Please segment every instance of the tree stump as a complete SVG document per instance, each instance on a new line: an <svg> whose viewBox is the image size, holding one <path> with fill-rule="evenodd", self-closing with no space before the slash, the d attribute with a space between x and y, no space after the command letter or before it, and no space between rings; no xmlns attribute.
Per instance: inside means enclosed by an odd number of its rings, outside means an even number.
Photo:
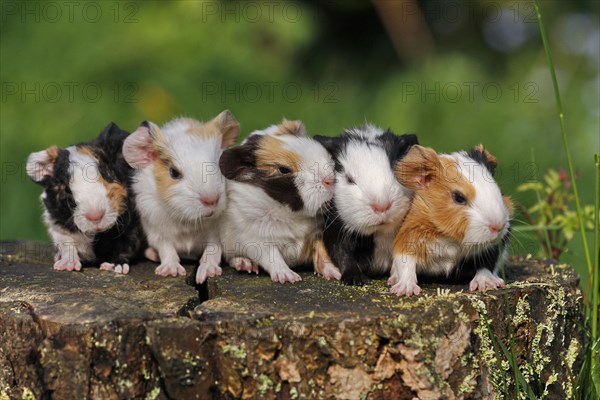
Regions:
<svg viewBox="0 0 600 400"><path fill-rule="evenodd" d="M523 377L539 395L546 391L548 398L567 398L573 389L576 372L580 366L583 344L581 295L576 274L570 267L532 259L514 258L506 269L506 289L471 293L466 286L425 284L419 297L401 298L391 295L383 279L365 287L349 287L303 272L300 284L273 284L267 275L250 275L225 267L223 275L196 289L183 278L162 278L154 275L155 263L134 264L128 276L85 267L81 272L61 272L52 270L52 246L33 242L4 242L0 244L0 399L206 399L213 398L236 399L276 398L287 399L410 399L501 398L503 393L512 393L515 375L511 367L512 353ZM187 264L188 282L192 281L194 264Z"/></svg>

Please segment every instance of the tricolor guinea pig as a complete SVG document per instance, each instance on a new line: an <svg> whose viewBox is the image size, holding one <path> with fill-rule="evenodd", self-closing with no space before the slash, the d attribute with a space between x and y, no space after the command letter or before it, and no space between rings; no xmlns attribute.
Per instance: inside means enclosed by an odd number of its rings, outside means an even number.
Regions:
<svg viewBox="0 0 600 400"><path fill-rule="evenodd" d="M161 264L155 269L156 274L163 276L185 275L186 271L180 263L179 254L201 255L196 277L197 283L202 283L206 278L222 274L220 264L222 253L218 232L220 217L227 205L226 182L219 168L219 159L223 150L235 143L239 134L239 124L227 109L207 123L189 118L176 118L160 127L150 122L145 122L124 141L123 154L128 163L136 169L133 188L143 227L152 250L146 254L157 252Z"/></svg>
<svg viewBox="0 0 600 400"><path fill-rule="evenodd" d="M389 131L384 131L369 124L363 127L347 130L338 137L328 137L320 136L314 137L327 148L335 160L336 179L333 202L324 213L323 243L331 261L319 262L316 256L316 266L318 271L323 271L326 278L341 279L344 284L359 285L369 283L368 275L376 275L388 272L392 261L392 244L399 225L409 208L413 192L401 184L394 176L394 168L411 146L418 143L416 136L411 134L398 136Z"/></svg>
<svg viewBox="0 0 600 400"><path fill-rule="evenodd" d="M432 149L415 145L396 169L396 175L403 184L415 191L412 206L396 237L393 249L394 259L389 283L394 294L407 296L420 294L420 289L417 283L417 276L439 278L452 281L470 279L470 290L504 287L504 282L498 275L498 270L505 258L512 208L511 200L502 194L493 176L497 163L496 159L480 145L471 150L439 155Z"/></svg>
<svg viewBox="0 0 600 400"><path fill-rule="evenodd" d="M115 123L110 123L95 140L65 148L52 147L29 155L26 170L33 181L45 187L41 197L44 208L44 220L50 235L58 251L53 269L72 271L81 269L82 263L100 263L100 269L112 270L118 273L128 273L129 264L139 251L144 240L139 218L129 192L133 171L122 157L121 149L128 132L121 130Z"/></svg>
<svg viewBox="0 0 600 400"><path fill-rule="evenodd" d="M238 270L258 272L258 264L269 273L273 281L283 283L300 281L301 277L289 267L309 263L312 259L314 240L318 234L321 223L319 213L323 205L332 198L334 181L333 162L330 155L322 145L308 137L302 122L284 120L281 124L272 126L262 131L253 132L241 145L224 151L220 159L220 167L229 182L228 191L229 203L221 227L221 238L228 263Z"/></svg>

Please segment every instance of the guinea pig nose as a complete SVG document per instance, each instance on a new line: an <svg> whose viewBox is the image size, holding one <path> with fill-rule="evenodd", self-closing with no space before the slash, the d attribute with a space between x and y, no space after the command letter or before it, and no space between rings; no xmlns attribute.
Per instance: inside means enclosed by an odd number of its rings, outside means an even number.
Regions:
<svg viewBox="0 0 600 400"><path fill-rule="evenodd" d="M491 232L494 233L498 233L502 231L504 229L505 225L504 223L493 223L488 226Z"/></svg>
<svg viewBox="0 0 600 400"><path fill-rule="evenodd" d="M333 177L326 177L322 179L322 183L325 187L329 187L333 186L335 181Z"/></svg>
<svg viewBox="0 0 600 400"><path fill-rule="evenodd" d="M206 207L212 207L218 204L219 200L220 200L220 196L216 195L218 196L208 197L201 197L200 200L202 204Z"/></svg>
<svg viewBox="0 0 600 400"><path fill-rule="evenodd" d="M87 212L85 215L86 219L87 219L91 222L97 223L97 222L101 221L105 214L105 210L101 209L100 210L90 211L92 212Z"/></svg>
<svg viewBox="0 0 600 400"><path fill-rule="evenodd" d="M391 202L387 201L388 202L380 203L371 203L371 207L375 213L382 213L388 211L391 207L392 206Z"/></svg>

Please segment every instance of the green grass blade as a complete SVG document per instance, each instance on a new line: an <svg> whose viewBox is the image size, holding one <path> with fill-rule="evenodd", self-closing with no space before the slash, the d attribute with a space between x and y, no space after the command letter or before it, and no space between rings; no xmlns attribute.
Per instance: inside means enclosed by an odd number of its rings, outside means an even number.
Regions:
<svg viewBox="0 0 600 400"><path fill-rule="evenodd" d="M590 253L585 229L585 225L576 181L575 177L575 173L572 161L564 119L564 113L554 66L545 28L538 2L538 0L534 0L534 6L536 11L538 23L552 82L558 111L563 143L566 155L568 167L571 179L577 213L578 221L582 239L588 271L591 278L593 271L593 265Z"/></svg>
<svg viewBox="0 0 600 400"><path fill-rule="evenodd" d="M594 241L594 247L595 267L592 277L591 275L592 284L591 288L592 292L591 327L592 346L591 353L591 368L592 374L595 374L594 383L597 393L600 393L600 372L599 359L600 353L598 335L598 316L599 294L600 288L599 283L600 261L600 154L595 154L596 177L595 188L594 224L595 228Z"/></svg>

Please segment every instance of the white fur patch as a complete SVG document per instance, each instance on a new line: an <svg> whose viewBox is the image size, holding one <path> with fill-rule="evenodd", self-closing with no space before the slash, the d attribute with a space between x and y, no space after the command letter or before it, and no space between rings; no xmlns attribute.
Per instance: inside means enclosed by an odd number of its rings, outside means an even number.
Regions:
<svg viewBox="0 0 600 400"><path fill-rule="evenodd" d="M66 149L69 153L70 169L70 181L69 185L75 199L76 207L73 213L75 225L83 232L89 234L93 234L109 229L116 223L118 216L117 211L112 209L108 196L107 190L102 182L97 160L87 154L79 152L75 146L71 146ZM89 213L93 214L103 211L104 215L100 221L96 222L90 221L85 215Z"/></svg>
<svg viewBox="0 0 600 400"><path fill-rule="evenodd" d="M489 171L483 166L469 157L463 152L451 154L458 163L459 169L462 175L473 185L476 194L475 197L469 205L467 213L469 221L463 243L475 245L485 243L491 243L499 241L507 233L509 225L509 212L503 201L501 192L497 184ZM489 228L490 225L495 225L504 226L501 232L492 232Z"/></svg>
<svg viewBox="0 0 600 400"><path fill-rule="evenodd" d="M338 160L345 171L336 173L335 197L338 211L348 230L354 232L369 235L380 229L382 224L395 224L403 219L410 205L412 192L397 181L391 168L387 154L382 147L356 141L348 143L345 153L340 154ZM377 213L372 209L371 204L386 204L391 202L391 207L387 212ZM352 179L354 183L349 182L348 179Z"/></svg>

